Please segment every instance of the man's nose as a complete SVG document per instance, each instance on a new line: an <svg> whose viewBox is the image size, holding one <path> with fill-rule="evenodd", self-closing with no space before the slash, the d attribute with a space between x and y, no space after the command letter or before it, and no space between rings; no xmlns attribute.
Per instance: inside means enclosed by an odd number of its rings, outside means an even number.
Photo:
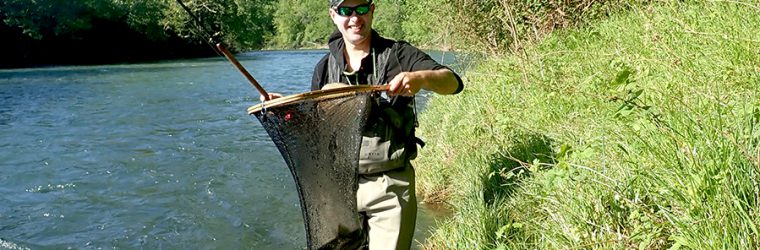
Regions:
<svg viewBox="0 0 760 250"><path fill-rule="evenodd" d="M349 19L351 19L353 21L359 20L360 19L360 15L357 14L355 10L354 13L353 11L349 17Z"/></svg>

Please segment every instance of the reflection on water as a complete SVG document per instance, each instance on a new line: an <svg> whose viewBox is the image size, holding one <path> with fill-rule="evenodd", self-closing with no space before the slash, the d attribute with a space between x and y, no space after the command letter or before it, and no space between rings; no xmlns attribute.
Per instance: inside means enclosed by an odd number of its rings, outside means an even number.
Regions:
<svg viewBox="0 0 760 250"><path fill-rule="evenodd" d="M245 113L248 107L257 103L258 94L232 66L221 57L146 64L0 70L0 194L0 248L12 249L37 248L64 249L132 248L304 249L305 237L297 195L291 176L280 155L259 123ZM289 94L308 91L312 68L325 51L277 51L246 53L237 58L267 90ZM434 217L421 205L417 239L425 236Z"/></svg>

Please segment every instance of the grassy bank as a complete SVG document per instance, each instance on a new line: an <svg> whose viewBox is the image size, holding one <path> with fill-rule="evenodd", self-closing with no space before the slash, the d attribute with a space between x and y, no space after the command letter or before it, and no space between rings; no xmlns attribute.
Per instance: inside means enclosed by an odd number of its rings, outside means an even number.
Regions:
<svg viewBox="0 0 760 250"><path fill-rule="evenodd" d="M723 1L676 1L660 2L621 13L580 29L554 32L537 44L527 46L521 55L491 58L465 74L467 89L456 97L434 97L422 115L420 132L428 144L417 161L418 191L427 202L448 202L456 213L435 232L426 245L432 249L554 249L558 248L733 249L760 249L760 100L760 5L759 1L727 0Z"/></svg>

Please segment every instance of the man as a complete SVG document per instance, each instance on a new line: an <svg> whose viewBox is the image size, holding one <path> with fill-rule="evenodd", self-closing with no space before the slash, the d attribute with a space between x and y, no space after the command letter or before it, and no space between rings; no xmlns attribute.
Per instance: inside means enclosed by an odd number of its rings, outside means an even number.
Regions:
<svg viewBox="0 0 760 250"><path fill-rule="evenodd" d="M409 249L413 238L417 208L414 185L414 171L410 161L416 157L417 145L423 143L413 135L416 122L414 95L423 89L440 94L456 94L463 89L463 82L453 71L431 59L428 55L405 42L397 42L383 38L372 29L375 6L371 0L329 0L329 15L338 30L329 37L330 52L316 65L312 81L312 90L319 90L332 83L390 85L387 93L373 96L367 125L363 133L359 167L359 186L357 192L357 209L362 213L369 228L369 249ZM278 94L270 94L270 98L282 97Z"/></svg>

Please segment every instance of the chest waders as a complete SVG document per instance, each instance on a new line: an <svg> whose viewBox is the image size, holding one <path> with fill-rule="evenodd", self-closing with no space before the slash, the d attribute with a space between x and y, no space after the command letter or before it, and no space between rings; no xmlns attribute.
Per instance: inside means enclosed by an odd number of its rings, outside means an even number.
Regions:
<svg viewBox="0 0 760 250"><path fill-rule="evenodd" d="M417 144L423 145L422 141L414 137L414 128L416 124L416 116L414 106L414 97L398 97L398 101L390 101L383 97L379 92L371 96L371 106L369 112L369 118L362 134L361 147L360 146L358 174L369 174L382 172L406 166L407 162L415 158L417 153ZM377 54L374 47L371 52L374 73L370 75L368 84L377 85L385 85L387 69L390 60L398 60L396 53L398 45L394 43ZM344 72L343 64L338 62L334 55L330 54L327 65L328 83L335 83L342 82L340 77L345 77L346 82L354 85L359 83L359 74Z"/></svg>

